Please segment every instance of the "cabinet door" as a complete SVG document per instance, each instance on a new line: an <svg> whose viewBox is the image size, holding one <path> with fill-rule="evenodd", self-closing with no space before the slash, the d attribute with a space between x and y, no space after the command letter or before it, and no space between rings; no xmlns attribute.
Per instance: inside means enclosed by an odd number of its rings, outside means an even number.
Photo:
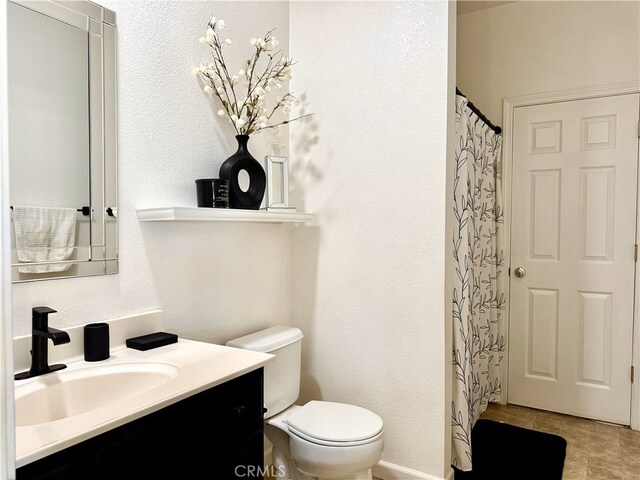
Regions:
<svg viewBox="0 0 640 480"><path fill-rule="evenodd" d="M225 447L234 442L230 441L229 436L252 434L257 428L262 429L263 415L263 383L261 370L245 375L225 385L223 389L217 391L207 399L201 403L202 413L203 432L204 436L203 441L205 448L212 450Z"/></svg>
<svg viewBox="0 0 640 480"><path fill-rule="evenodd" d="M80 444L69 448L17 469L16 474L16 480L93 480L94 478L91 468L87 465L87 451L84 444Z"/></svg>
<svg viewBox="0 0 640 480"><path fill-rule="evenodd" d="M42 465L35 469L18 469L16 478L19 480L68 480L70 477L70 466L68 465L54 466L46 467Z"/></svg>
<svg viewBox="0 0 640 480"><path fill-rule="evenodd" d="M96 480L138 480L143 479L166 480L175 480L182 474L184 467L193 463L197 457L197 448L193 441L200 435L193 414L185 410L159 416L154 415L152 425L140 425L125 434L113 439L105 445L98 448L95 453Z"/></svg>
<svg viewBox="0 0 640 480"><path fill-rule="evenodd" d="M198 469L183 476L179 480L213 480L252 479L262 479L265 473L263 461L264 455L263 432L261 428L250 436L243 436L242 438L230 439L230 443L216 451L215 455L211 456L206 459L201 459Z"/></svg>

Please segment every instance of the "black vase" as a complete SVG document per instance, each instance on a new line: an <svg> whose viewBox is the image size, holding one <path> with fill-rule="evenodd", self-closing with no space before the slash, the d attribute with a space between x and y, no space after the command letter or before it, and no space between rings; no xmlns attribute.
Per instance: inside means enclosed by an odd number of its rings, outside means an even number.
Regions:
<svg viewBox="0 0 640 480"><path fill-rule="evenodd" d="M249 135L236 135L236 139L238 143L238 149L235 153L222 163L219 173L219 178L229 180L229 207L235 209L240 209L259 210L263 198L266 185L266 177L265 172L262 166L248 151L247 144L249 139ZM238 174L243 170L247 171L249 178L249 188L244 192L240 187L238 179Z"/></svg>

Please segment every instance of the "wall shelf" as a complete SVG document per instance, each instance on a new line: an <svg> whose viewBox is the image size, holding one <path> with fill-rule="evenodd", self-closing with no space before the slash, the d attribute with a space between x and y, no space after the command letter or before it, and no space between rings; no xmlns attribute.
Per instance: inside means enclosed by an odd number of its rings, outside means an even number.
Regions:
<svg viewBox="0 0 640 480"><path fill-rule="evenodd" d="M160 208L137 209L138 220L142 222L170 222L191 221L208 222L206 221L219 222L244 222L267 223L305 223L313 220L314 215L306 213L293 213L256 210L226 209L209 208L187 207L166 207Z"/></svg>

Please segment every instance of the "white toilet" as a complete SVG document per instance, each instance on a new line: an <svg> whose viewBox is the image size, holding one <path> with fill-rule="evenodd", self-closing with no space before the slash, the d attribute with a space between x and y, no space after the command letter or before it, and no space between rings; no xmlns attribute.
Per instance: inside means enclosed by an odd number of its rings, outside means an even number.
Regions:
<svg viewBox="0 0 640 480"><path fill-rule="evenodd" d="M311 401L303 406L293 405L299 394L302 332L295 327L276 326L228 341L227 346L275 354L276 360L264 368L265 434L273 446L273 465L278 478L301 480L314 479L372 480L371 468L380 460L383 449L383 421L377 414L363 408L347 404L319 401Z"/></svg>

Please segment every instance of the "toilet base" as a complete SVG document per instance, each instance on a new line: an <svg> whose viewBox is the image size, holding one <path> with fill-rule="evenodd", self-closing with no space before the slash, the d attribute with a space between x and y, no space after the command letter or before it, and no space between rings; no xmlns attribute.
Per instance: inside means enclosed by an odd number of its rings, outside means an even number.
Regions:
<svg viewBox="0 0 640 480"><path fill-rule="evenodd" d="M342 475L326 477L327 476L317 477L308 475L298 469L291 457L288 449L281 449L274 445L272 449L272 462L274 475L276 479L281 480L373 480L371 468L363 471L352 473L346 476ZM283 437L278 440L286 440L284 432L270 428L269 431L271 439L269 440L275 441L274 436L282 435ZM285 441L284 445L288 446L288 442Z"/></svg>
<svg viewBox="0 0 640 480"><path fill-rule="evenodd" d="M346 476L332 477L315 477L307 475L299 470L291 459L282 454L282 452L278 452L274 449L273 454L273 465L275 473L275 478L279 480L372 480L372 473L371 469L364 471L353 473Z"/></svg>

